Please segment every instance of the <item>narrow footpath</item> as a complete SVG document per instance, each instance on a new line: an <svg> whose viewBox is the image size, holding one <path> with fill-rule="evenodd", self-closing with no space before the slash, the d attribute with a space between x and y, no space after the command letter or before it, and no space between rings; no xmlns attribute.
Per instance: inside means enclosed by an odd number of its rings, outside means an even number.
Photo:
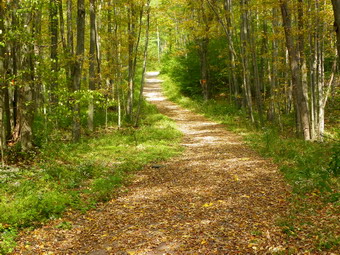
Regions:
<svg viewBox="0 0 340 255"><path fill-rule="evenodd" d="M208 120L204 117L183 108L169 101L162 95L157 73L148 73L145 95L148 101L156 105L161 113L175 120L184 137L182 142L186 149L182 155L156 166L150 166L137 173L127 192L85 215L80 215L72 220L72 230L43 227L22 238L15 254L90 254L94 255L117 254L147 254L151 255L162 254L277 254L287 247L283 233L276 223L280 215L287 210L288 204L286 200L289 190L277 168L270 160L262 158L243 143L241 137L226 130L224 126Z"/></svg>

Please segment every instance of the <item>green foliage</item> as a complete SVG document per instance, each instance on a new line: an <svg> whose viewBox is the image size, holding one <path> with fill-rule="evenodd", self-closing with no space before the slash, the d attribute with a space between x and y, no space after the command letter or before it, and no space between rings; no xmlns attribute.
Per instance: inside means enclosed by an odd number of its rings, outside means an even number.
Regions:
<svg viewBox="0 0 340 255"><path fill-rule="evenodd" d="M318 237L319 241L318 246L317 246L320 251L323 251L328 250L334 247L339 247L340 243L340 237L336 237L332 235L326 234L320 234Z"/></svg>
<svg viewBox="0 0 340 255"><path fill-rule="evenodd" d="M238 108L224 100L217 100L213 99L205 102L202 98L194 97L187 97L181 94L180 88L177 82L175 82L167 76L165 74L162 78L164 79L164 83L162 85L165 91L166 96L171 100L183 106L184 107L188 108L212 118L217 121L223 123L227 125L229 129L233 130L244 131L248 129L252 129L252 127L246 118L246 114L243 110Z"/></svg>
<svg viewBox="0 0 340 255"><path fill-rule="evenodd" d="M10 196L2 195L1 208L0 207L1 219L0 217L2 223L18 226L26 227L33 223L39 222L44 219L54 218L60 215L70 202L70 195L59 190L55 187L40 188L36 183L31 184L25 181L24 183L16 184L21 186L12 190L12 195Z"/></svg>
<svg viewBox="0 0 340 255"><path fill-rule="evenodd" d="M331 174L332 174L337 177L340 175L340 143L338 142L333 146L332 150L332 154L330 163L328 168L328 172Z"/></svg>
<svg viewBox="0 0 340 255"><path fill-rule="evenodd" d="M92 184L90 189L93 194L94 194L96 199L100 201L105 201L109 200L112 195L112 190L115 188L120 186L122 182L122 177L118 175L110 175L112 176L105 177L101 177L97 179L94 180Z"/></svg>
<svg viewBox="0 0 340 255"><path fill-rule="evenodd" d="M3 226L5 225L0 224L0 254L4 254L11 253L16 244L15 239L17 235L17 231L15 228L7 227Z"/></svg>
<svg viewBox="0 0 340 255"><path fill-rule="evenodd" d="M162 69L162 73L166 74L172 78L176 82L181 85L179 87L181 93L187 96L197 96L201 94L201 90L199 81L200 79L200 75L199 70L200 70L198 54L197 53L197 49L195 49L194 45L189 45L186 53L183 53L174 57L170 52L164 56L162 60L163 65Z"/></svg>
<svg viewBox="0 0 340 255"><path fill-rule="evenodd" d="M332 147L330 143L313 143L304 141L300 139L287 137L283 139L277 129L269 127L260 132L250 135L247 138L251 145L263 155L271 157L281 166L281 170L285 173L286 178L290 181L295 191L299 193L306 193L316 189L323 191L331 191L332 180L327 169L330 162L330 158Z"/></svg>
<svg viewBox="0 0 340 255"><path fill-rule="evenodd" d="M105 95L105 91L94 91L82 90L75 93L70 93L66 88L62 88L55 92L58 96L58 102L49 106L48 102L45 106L48 112L38 112L35 117L33 125L34 145L40 148L46 145L49 146L50 141L71 140L72 126L73 117L72 113L72 109L75 103L80 103L81 111L81 123L82 127L86 132L87 122L87 115L88 105L90 101L93 101L95 106L95 112L94 121L96 128L106 125L106 116L108 119L108 125L115 125L117 119L116 106L117 102ZM46 96L52 92L48 91ZM106 108L107 112L107 117L106 114Z"/></svg>
<svg viewBox="0 0 340 255"><path fill-rule="evenodd" d="M194 43L187 45L185 51L175 53L169 52L165 54L162 60L162 73L168 75L177 85L180 92L185 96L196 98L201 98L202 94L202 91L200 83L200 68L199 53L198 46ZM211 39L209 45L208 54L210 70L209 71L209 78L212 96L215 96L221 93L229 93L227 90L226 81L228 80L226 59L225 52L225 48L226 43L225 39L219 38L217 39Z"/></svg>
<svg viewBox="0 0 340 255"><path fill-rule="evenodd" d="M61 229L68 230L72 229L72 223L71 223L67 221L64 221L60 223L55 227Z"/></svg>
<svg viewBox="0 0 340 255"><path fill-rule="evenodd" d="M306 142L296 138L281 138L279 132L276 128L268 128L265 132L253 134L248 138L251 145L263 155L273 158L275 162L279 164L280 168L296 193L301 195L311 194L315 194L315 191L322 192L318 195L324 203L338 203L340 197L338 192L339 188L339 180L336 174L336 164L339 153L337 143L333 144L332 142L316 143Z"/></svg>
<svg viewBox="0 0 340 255"><path fill-rule="evenodd" d="M48 164L44 165L44 174L45 172L44 179L57 182L62 182L66 187L71 188L78 188L84 180L92 178L95 174L101 170L100 166L96 166L93 162L89 161L80 162L76 165L71 164L57 165L53 164Z"/></svg>

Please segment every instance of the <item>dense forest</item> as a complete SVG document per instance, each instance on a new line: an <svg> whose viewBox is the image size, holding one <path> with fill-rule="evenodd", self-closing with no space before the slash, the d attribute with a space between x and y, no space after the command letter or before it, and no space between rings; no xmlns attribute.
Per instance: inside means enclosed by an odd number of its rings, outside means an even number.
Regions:
<svg viewBox="0 0 340 255"><path fill-rule="evenodd" d="M286 168L291 182L301 186L306 192L325 191L324 200L339 203L338 178L340 171L339 121L340 111L340 2L336 0L268 0L127 0L0 0L0 145L2 166L0 173L0 230L0 253L10 251L13 246L11 235L16 236L17 230L58 215L70 207L86 211L99 201L107 201L112 188L123 182L122 174L117 169L110 173L109 163L97 163L109 155L93 156L91 151L104 144L108 133L112 132L109 143L123 163L118 168L138 169L147 163L179 154L178 142L181 135L143 99L146 71L159 70L165 81L164 88L168 97L174 101L218 120L233 119L229 126L244 126L258 137L263 137L261 146L255 138L249 138L251 146L263 149L262 153L275 159ZM137 146L152 139L153 145L145 145L146 152ZM90 195L82 190L89 184L95 195ZM35 206L40 209L27 213L27 208ZM339 244L339 238L334 234L334 246ZM131 145L119 149L120 142Z"/></svg>
<svg viewBox="0 0 340 255"><path fill-rule="evenodd" d="M121 126L121 119L126 117L130 121L138 122L136 114L133 113L136 91L135 78L138 74L137 62L143 60L142 56L147 54L149 2L137 1L128 3L113 1L57 1L1 1L1 81L2 85L1 96L1 107L2 152L8 146L20 143L20 149L27 152L31 150L43 140L51 136L54 129L63 130L67 133L71 131L73 140L78 142L84 127L92 133L96 125L107 124L108 120L107 111L110 107L118 110L118 125ZM105 122L96 121L95 112L106 112Z"/></svg>
<svg viewBox="0 0 340 255"><path fill-rule="evenodd" d="M231 103L246 110L251 122L258 127L262 127L269 121L279 126L282 130L286 128L283 117L293 113L295 121L297 133L306 140L323 140L325 135L325 110L328 104L336 103L336 89L338 84L337 51L338 22L334 22L332 4L327 1L210 1L187 1L184 9L184 3L172 4L172 16L166 21L172 25L164 28L170 36L167 46L183 67L188 67L176 76L186 76L187 83L183 85L183 90L187 95L194 94L202 94L205 100L218 97L224 97ZM187 46L183 52L172 49L178 45ZM333 0L334 12L337 13L337 2ZM171 67L171 72L177 72Z"/></svg>
<svg viewBox="0 0 340 255"><path fill-rule="evenodd" d="M153 53L170 58L174 55L188 70L171 70L179 76L187 75L183 88L184 92L191 95L202 95L205 100L218 96L224 97L236 106L246 109L251 122L260 127L267 121L275 122L284 130L283 115L294 114L297 132L307 140L323 140L325 133L325 119L328 100L335 104L338 74L337 55L338 20L333 19L339 16L337 2L317 1L275 1L263 3L259 1L175 1L156 3L152 24L158 49ZM68 133L71 125L73 141L79 141L82 128L93 132L97 112L106 111L106 126L108 109L116 109L120 126L122 118L137 123L139 116L139 89L134 78L144 71L141 63L147 54L149 2L97 1L84 2L56 1L1 1L1 8L1 103L2 154L10 146L20 143L21 150L28 151L52 134L55 127Z"/></svg>

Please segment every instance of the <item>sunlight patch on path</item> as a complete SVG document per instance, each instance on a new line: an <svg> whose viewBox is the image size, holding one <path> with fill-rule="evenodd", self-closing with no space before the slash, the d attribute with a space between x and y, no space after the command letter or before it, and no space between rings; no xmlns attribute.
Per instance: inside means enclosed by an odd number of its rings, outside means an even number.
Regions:
<svg viewBox="0 0 340 255"><path fill-rule="evenodd" d="M146 72L146 77L152 77L157 76L161 73L158 71L149 71L151 72Z"/></svg>

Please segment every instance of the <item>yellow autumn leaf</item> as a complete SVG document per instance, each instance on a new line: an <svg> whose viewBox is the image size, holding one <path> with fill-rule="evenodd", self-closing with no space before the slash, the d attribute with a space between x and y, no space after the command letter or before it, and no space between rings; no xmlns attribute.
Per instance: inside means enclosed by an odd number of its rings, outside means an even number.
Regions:
<svg viewBox="0 0 340 255"><path fill-rule="evenodd" d="M206 203L202 206L205 207L209 207L213 206L213 203Z"/></svg>

